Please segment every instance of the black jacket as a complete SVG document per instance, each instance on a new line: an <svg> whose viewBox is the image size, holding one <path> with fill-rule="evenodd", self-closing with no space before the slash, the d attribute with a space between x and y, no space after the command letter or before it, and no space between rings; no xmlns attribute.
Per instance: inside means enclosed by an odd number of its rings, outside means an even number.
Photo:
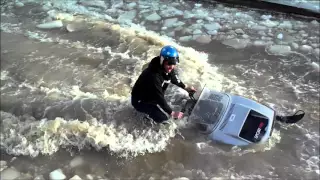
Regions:
<svg viewBox="0 0 320 180"><path fill-rule="evenodd" d="M160 65L160 57L158 56L153 58L146 69L141 74L133 87L131 94L133 99L137 100L141 100L141 101L146 103L157 104L165 111L170 115L172 111L171 107L167 103L164 97L164 94L170 82L184 89L185 87L184 83L182 83L174 69L169 73L165 73L164 69L162 65Z"/></svg>

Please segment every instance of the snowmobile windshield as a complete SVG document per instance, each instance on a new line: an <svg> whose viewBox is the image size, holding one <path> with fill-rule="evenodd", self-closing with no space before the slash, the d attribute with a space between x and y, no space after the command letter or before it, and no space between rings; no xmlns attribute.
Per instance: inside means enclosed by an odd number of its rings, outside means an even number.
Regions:
<svg viewBox="0 0 320 180"><path fill-rule="evenodd" d="M197 123L208 125L213 128L222 117L226 110L228 106L230 100L229 96L223 93L218 92L204 88L199 97L188 119L192 121L192 122Z"/></svg>

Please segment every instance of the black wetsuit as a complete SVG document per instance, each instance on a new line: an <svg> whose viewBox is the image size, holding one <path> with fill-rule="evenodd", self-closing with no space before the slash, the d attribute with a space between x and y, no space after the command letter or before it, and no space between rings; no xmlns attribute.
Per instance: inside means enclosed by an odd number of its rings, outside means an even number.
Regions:
<svg viewBox="0 0 320 180"><path fill-rule="evenodd" d="M172 112L171 107L167 103L164 97L164 94L170 82L184 89L185 88L185 84L181 82L179 78L174 69L169 73L165 73L164 69L162 65L160 65L160 56L153 58L146 69L142 73L139 77L134 86L131 95L132 95L131 102L134 108L139 111L148 114L154 121L159 122L167 121Z"/></svg>

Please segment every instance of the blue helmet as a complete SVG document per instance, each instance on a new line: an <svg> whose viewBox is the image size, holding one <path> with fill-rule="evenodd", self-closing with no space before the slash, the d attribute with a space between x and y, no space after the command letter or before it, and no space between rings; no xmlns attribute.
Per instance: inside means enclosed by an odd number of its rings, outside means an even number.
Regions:
<svg viewBox="0 0 320 180"><path fill-rule="evenodd" d="M165 46L161 49L160 54L160 63L162 66L163 62L163 61L167 61L169 65L177 65L175 64L179 63L179 57L177 49L172 46L168 45L166 46Z"/></svg>

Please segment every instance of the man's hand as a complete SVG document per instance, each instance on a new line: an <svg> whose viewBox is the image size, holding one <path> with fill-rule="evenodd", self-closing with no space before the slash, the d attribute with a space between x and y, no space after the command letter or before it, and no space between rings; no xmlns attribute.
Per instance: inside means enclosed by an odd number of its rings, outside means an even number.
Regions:
<svg viewBox="0 0 320 180"><path fill-rule="evenodd" d="M189 93L195 93L196 91L196 89L192 86L188 87L190 86L186 86L185 90Z"/></svg>
<svg viewBox="0 0 320 180"><path fill-rule="evenodd" d="M183 113L182 112L174 111L171 113L171 116L175 119L181 119L183 117Z"/></svg>

